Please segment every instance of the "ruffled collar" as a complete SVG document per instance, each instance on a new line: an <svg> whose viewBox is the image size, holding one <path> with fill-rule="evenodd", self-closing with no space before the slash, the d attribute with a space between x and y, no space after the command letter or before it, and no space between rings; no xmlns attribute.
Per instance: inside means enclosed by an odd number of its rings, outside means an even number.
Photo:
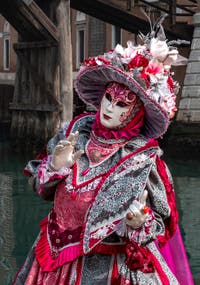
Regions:
<svg viewBox="0 0 200 285"><path fill-rule="evenodd" d="M95 120L92 126L92 130L97 137L103 138L106 140L122 140L127 141L134 137L138 136L140 132L141 127L143 126L144 116L144 108L142 104L140 108L138 111L130 122L126 125L121 128L117 129L109 129L103 126L100 121L100 111L97 111Z"/></svg>

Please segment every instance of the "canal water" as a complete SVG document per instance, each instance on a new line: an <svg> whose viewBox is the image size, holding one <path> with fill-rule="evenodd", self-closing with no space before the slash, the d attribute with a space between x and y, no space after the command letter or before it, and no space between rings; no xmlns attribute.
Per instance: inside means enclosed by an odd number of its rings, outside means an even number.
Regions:
<svg viewBox="0 0 200 285"><path fill-rule="evenodd" d="M47 215L48 211L51 207L51 203L43 201L34 193L31 190L26 178L23 174L23 169L27 161L34 157L34 153L15 152L7 136L1 132L0 137L0 224L1 228L0 233L0 285L10 285L14 274L23 262L27 254L39 231L38 222ZM200 192L200 168L199 157L192 157L192 149L189 149L180 156L172 155L170 149L167 149L165 153L166 160L174 178L175 188L180 219L180 227L182 234L192 273L196 284L200 285Z"/></svg>

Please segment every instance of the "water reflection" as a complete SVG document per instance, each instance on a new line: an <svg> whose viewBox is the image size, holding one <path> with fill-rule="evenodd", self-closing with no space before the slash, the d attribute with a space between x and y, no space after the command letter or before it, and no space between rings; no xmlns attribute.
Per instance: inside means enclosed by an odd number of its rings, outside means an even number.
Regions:
<svg viewBox="0 0 200 285"><path fill-rule="evenodd" d="M44 201L43 201L36 195L31 190L28 184L27 179L22 172L24 166L28 160L33 158L32 154L19 153L13 152L11 147L6 141L0 138L0 156L1 160L0 167L0 224L1 228L0 235L0 285L9 285L14 274L23 262L26 255L34 241L39 230L38 223L48 212L52 204ZM173 174L177 198L177 202L180 216L180 226L190 263L192 272L195 280L195 284L200 284L200 248L199 244L200 228L199 212L200 190L200 168L198 159L188 160L178 159L167 157L167 162L170 169Z"/></svg>
<svg viewBox="0 0 200 285"><path fill-rule="evenodd" d="M0 174L0 215L1 219L0 220L1 235L0 236L0 250L1 254L0 263L0 279L4 284L8 284L13 274L13 268L16 268L16 262L15 258L12 253L12 249L14 248L14 240L13 217L13 210L12 187L12 177L4 174Z"/></svg>
<svg viewBox="0 0 200 285"><path fill-rule="evenodd" d="M200 231L199 208L199 198L198 191L200 184L200 179L196 177L182 177L178 176L176 179L177 199L179 199L179 211L181 215L180 218L180 222L183 227L184 224L184 229L182 226L182 231L184 235L184 240L192 266L193 271L196 277L200 278L200 271L199 273L200 265L200 250L199 241Z"/></svg>
<svg viewBox="0 0 200 285"><path fill-rule="evenodd" d="M38 223L47 213L52 204L44 202L36 195L31 190L26 177L23 174L23 169L27 161L34 157L31 154L19 153L14 152L8 142L0 138L0 156L1 160L0 167L0 223L1 227L0 236L0 285L10 285L13 277L15 273L24 261L25 258L38 233L39 229Z"/></svg>

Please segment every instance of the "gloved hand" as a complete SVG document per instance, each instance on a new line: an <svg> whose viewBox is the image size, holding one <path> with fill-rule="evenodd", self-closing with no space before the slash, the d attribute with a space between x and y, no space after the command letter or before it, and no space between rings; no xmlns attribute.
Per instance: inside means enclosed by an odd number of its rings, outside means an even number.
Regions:
<svg viewBox="0 0 200 285"><path fill-rule="evenodd" d="M79 133L77 130L75 133L71 133L66 140L62 140L58 142L58 143L54 149L52 156L52 161L50 167L55 171L59 170L60 168L65 167L70 168L75 162L75 161L79 159L80 157L84 152L83 150L80 150L76 152L74 152L74 147L76 143Z"/></svg>
<svg viewBox="0 0 200 285"><path fill-rule="evenodd" d="M132 204L131 204L129 208L130 210L131 211L126 214L126 224L132 227L133 228L138 228L142 226L145 222L148 216L149 211L149 207L147 206L146 205L146 200L148 195L148 191L146 190L144 190L144 192L140 200L141 201L138 201L134 200Z"/></svg>

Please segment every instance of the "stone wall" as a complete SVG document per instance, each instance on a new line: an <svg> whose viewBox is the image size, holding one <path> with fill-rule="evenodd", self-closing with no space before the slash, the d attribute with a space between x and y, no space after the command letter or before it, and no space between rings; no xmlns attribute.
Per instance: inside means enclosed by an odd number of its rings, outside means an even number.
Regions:
<svg viewBox="0 0 200 285"><path fill-rule="evenodd" d="M194 30L193 38L191 46L191 50L187 66L185 78L180 102L179 106L179 110L177 116L177 122L192 123L200 123L200 13L197 13L193 16Z"/></svg>

